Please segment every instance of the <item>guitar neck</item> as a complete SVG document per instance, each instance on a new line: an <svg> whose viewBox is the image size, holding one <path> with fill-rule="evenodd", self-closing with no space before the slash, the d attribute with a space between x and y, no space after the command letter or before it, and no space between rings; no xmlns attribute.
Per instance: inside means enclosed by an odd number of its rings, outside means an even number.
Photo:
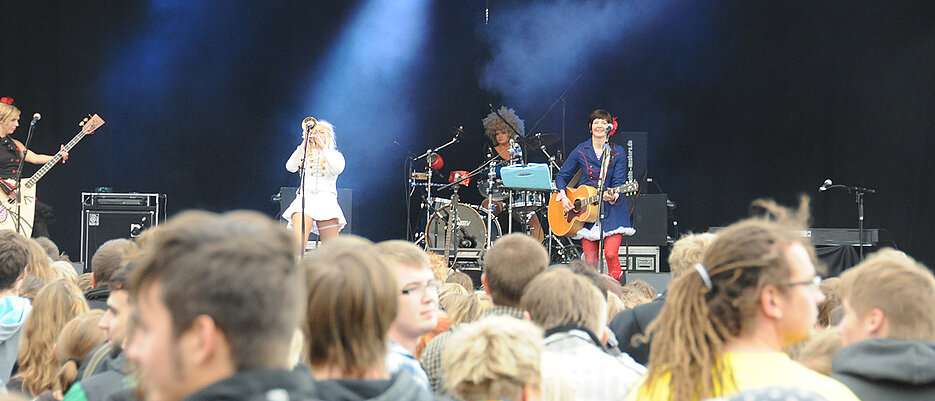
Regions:
<svg viewBox="0 0 935 401"><path fill-rule="evenodd" d="M76 144L88 134L92 132L105 123L96 113L90 120L86 120L85 124L82 128L68 143L64 145L62 150L66 152L70 151ZM56 164L62 159L61 151L53 155L51 159L47 162L24 184L26 188L31 188Z"/></svg>
<svg viewBox="0 0 935 401"><path fill-rule="evenodd" d="M595 195L584 199L584 204L592 204L598 202L603 194L599 193ZM612 188L606 190L611 194L615 194L619 192L623 189L629 185L626 184L621 186Z"/></svg>

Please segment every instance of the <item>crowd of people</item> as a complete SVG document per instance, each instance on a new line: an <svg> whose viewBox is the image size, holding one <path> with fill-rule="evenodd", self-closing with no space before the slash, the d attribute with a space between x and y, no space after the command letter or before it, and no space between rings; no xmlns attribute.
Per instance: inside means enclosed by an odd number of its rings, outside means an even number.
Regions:
<svg viewBox="0 0 935 401"><path fill-rule="evenodd" d="M655 289L643 282L622 283L583 262L550 266L547 252L534 237L518 233L501 236L486 253L480 280L447 268L445 261L410 242L393 240L375 243L352 235L338 235L300 259L295 257L295 237L281 224L255 212L184 212L135 238L108 240L91 257L89 277L55 266L61 258L54 243L0 230L0 380L8 398L76 401L131 400L550 400L935 400L935 277L927 267L898 250L882 249L836 278L822 279L813 247L798 234L809 217L805 199L794 211L764 200L755 202L765 213L738 222L716 233L686 234L673 245L669 258L672 279L667 288Z"/></svg>

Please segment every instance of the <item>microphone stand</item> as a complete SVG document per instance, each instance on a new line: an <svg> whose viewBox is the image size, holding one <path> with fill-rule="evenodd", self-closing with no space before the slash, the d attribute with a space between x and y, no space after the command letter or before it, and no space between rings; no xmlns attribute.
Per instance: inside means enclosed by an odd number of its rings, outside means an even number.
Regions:
<svg viewBox="0 0 935 401"><path fill-rule="evenodd" d="M37 120L33 120L30 124L27 134L27 136L17 169L14 179L15 185L16 210L15 231L18 233L25 235L25 233L21 231L23 222L21 215L21 206L23 199L21 192L21 185L22 171L28 150L35 128Z"/></svg>
<svg viewBox="0 0 935 401"><path fill-rule="evenodd" d="M605 144L602 153L602 165L599 180L598 194L599 204L599 217L598 222L599 226L599 235L598 270L600 274L604 274L604 229L605 207L603 196L606 186L607 171L609 167L609 161L612 156L612 151L605 139Z"/></svg>
<svg viewBox="0 0 935 401"><path fill-rule="evenodd" d="M855 186L849 186L836 184L834 185L824 186L825 190L833 188L845 188L850 194L855 195L855 202L857 203L858 211L858 236L859 258L862 262L864 259L864 239L865 233L864 224L864 194L874 194L876 191L870 188Z"/></svg>
<svg viewBox="0 0 935 401"><path fill-rule="evenodd" d="M300 255L304 255L307 248L308 237L306 233L306 215L305 211L306 201L306 193L305 189L306 181L306 174L308 151L308 143L310 139L310 130L306 127L305 137L303 149L303 156L301 161L299 173L300 173L301 210L301 232L303 236L300 243Z"/></svg>

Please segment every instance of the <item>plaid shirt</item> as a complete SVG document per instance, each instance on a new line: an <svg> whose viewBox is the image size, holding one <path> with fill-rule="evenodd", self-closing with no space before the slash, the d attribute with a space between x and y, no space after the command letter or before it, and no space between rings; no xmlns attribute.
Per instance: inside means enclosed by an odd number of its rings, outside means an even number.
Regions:
<svg viewBox="0 0 935 401"><path fill-rule="evenodd" d="M438 335L428 343L420 358L421 364L427 375L433 392L437 394L441 394L443 389L442 382L443 371L442 366L442 354L453 331L457 330L460 325L453 326L447 331ZM481 317L497 315L511 316L519 319L523 319L523 310L519 308L508 306L494 306L482 312Z"/></svg>

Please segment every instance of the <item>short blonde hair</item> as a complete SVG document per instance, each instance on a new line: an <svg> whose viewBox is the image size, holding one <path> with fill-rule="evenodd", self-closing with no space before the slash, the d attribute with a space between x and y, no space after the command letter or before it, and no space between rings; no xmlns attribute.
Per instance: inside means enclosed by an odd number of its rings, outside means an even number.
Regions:
<svg viewBox="0 0 935 401"><path fill-rule="evenodd" d="M679 277L696 263L701 262L705 252L714 239L716 234L710 233L701 233L699 234L690 234L684 235L677 241L673 245L668 260L672 277L673 280Z"/></svg>
<svg viewBox="0 0 935 401"><path fill-rule="evenodd" d="M521 300L521 306L529 312L533 322L546 330L570 325L579 328L587 329L597 336L606 322L607 306L606 299L594 285L592 281L563 267L553 267L538 276L529 283Z"/></svg>
<svg viewBox="0 0 935 401"><path fill-rule="evenodd" d="M392 268L402 267L420 269L431 269L431 262L428 254L413 243L402 240L388 240L377 243L375 247L378 256L386 262Z"/></svg>
<svg viewBox="0 0 935 401"><path fill-rule="evenodd" d="M507 316L488 316L455 331L451 336L442 356L444 383L459 399L470 400L505 399L520 399L525 386L541 387L542 380L540 367L542 350L542 331L530 322Z"/></svg>
<svg viewBox="0 0 935 401"><path fill-rule="evenodd" d="M887 248L870 255L866 260L842 274L838 290L840 295L850 306L858 316L865 316L873 309L880 309L886 317L889 338L935 341L935 312L931 309L935 302L935 277L929 269L903 252Z"/></svg>
<svg viewBox="0 0 935 401"><path fill-rule="evenodd" d="M450 296L445 305L445 310L452 325L472 322L478 319L487 308L481 300L479 294L470 293L454 295Z"/></svg>
<svg viewBox="0 0 935 401"><path fill-rule="evenodd" d="M19 117L21 112L17 107L10 104L0 103L0 122L4 122L12 118Z"/></svg>

